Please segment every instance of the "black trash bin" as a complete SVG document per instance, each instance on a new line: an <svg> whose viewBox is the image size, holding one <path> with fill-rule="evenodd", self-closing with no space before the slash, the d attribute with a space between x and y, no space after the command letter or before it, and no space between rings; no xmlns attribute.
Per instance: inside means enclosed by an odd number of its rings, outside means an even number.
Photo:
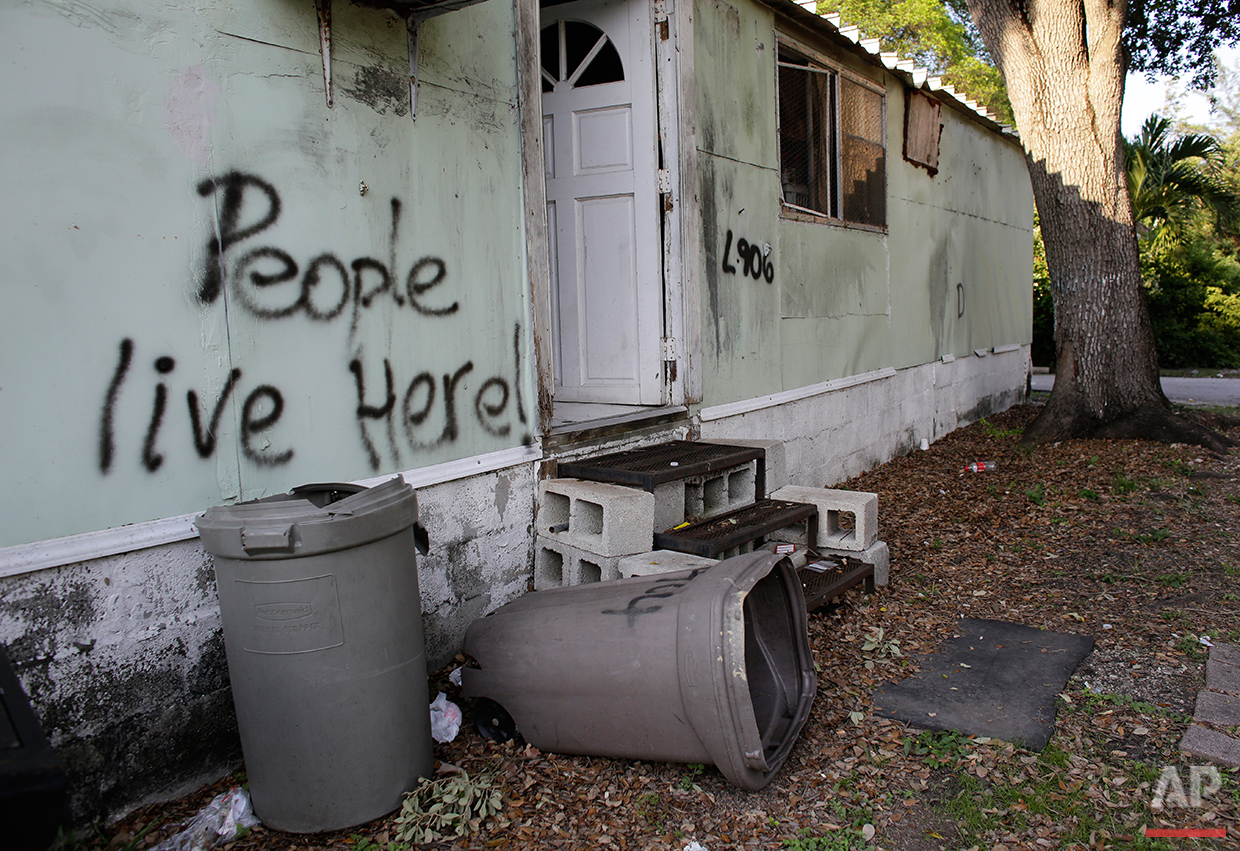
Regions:
<svg viewBox="0 0 1240 851"><path fill-rule="evenodd" d="M774 554L756 551L704 568L529 593L471 624L463 648L479 665L463 672L464 695L486 700L482 727L502 727L509 716L527 741L544 751L715 765L731 783L750 791L764 787L781 767L810 711L816 688L802 586L789 560Z"/></svg>
<svg viewBox="0 0 1240 851"><path fill-rule="evenodd" d="M307 485L285 495L210 510L196 522L203 541L214 560L231 685L254 810L265 825L296 834L341 829L378 818L396 809L421 776L430 776L433 766L427 683L415 549L425 547L413 488L398 478L372 488L341 484Z"/></svg>

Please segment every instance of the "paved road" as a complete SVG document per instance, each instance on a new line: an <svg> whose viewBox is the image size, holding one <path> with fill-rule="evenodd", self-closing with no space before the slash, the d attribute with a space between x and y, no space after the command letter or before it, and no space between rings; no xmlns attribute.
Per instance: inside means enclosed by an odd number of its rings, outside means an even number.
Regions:
<svg viewBox="0 0 1240 851"><path fill-rule="evenodd" d="M1240 379L1224 378L1198 378L1162 377L1161 382L1164 392L1171 401L1183 404L1230 406L1240 406ZM1054 375L1034 374L1032 378L1032 388L1036 391L1051 391L1054 381Z"/></svg>

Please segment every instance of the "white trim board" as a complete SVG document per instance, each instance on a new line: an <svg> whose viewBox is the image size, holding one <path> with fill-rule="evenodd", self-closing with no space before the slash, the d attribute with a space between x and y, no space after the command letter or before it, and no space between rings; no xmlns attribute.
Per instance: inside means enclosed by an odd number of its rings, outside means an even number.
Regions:
<svg viewBox="0 0 1240 851"><path fill-rule="evenodd" d="M898 373L892 366L878 370L802 387L765 396L703 408L698 414L701 421L711 421L761 410L875 381L893 377Z"/></svg>
<svg viewBox="0 0 1240 851"><path fill-rule="evenodd" d="M0 548L0 579L37 571L198 538L194 523L200 512L180 516L136 523L120 527ZM403 472L398 474L415 489L448 482L540 460L542 456L541 444L534 443ZM395 473L358 481L368 487L391 479Z"/></svg>

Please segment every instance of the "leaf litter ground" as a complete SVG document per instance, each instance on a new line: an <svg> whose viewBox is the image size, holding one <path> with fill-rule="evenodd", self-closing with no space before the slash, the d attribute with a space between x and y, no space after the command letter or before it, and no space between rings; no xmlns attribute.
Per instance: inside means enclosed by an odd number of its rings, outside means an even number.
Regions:
<svg viewBox="0 0 1240 851"><path fill-rule="evenodd" d="M1221 457L1190 446L1134 441L1073 440L1029 449L1018 438L1038 409L1024 404L836 486L879 494L881 536L891 548L891 583L869 598L854 590L836 606L813 613L809 626L820 682L813 710L783 770L763 792L746 793L729 786L713 768L546 754L514 741L501 746L481 739L467 723L454 743L436 746L436 759L475 774L493 773L504 790L503 812L467 837L419 848L500 848L681 849L695 841L707 849L890 850L1184 848L1144 836L1144 827L1227 828L1226 839L1192 840L1198 847L1240 848L1240 770L1222 770L1222 787L1191 808L1151 807L1163 768L1173 766L1188 793L1193 761L1177 751L1202 683L1203 637L1240 644L1240 451ZM914 670L915 658L950 637L958 617L997 618L1046 629L1093 635L1097 644L1060 695L1056 733L1044 753L1029 753L1005 742L924 731L870 714L872 692L883 679L897 681ZM181 800L143 808L78 846L146 849L167 836L223 788L245 778L241 773ZM393 816L348 831L299 837L258 828L228 846L239 851L398 850ZM447 668L432 677L432 685L464 705ZM1196 415L1240 441L1237 421L1192 411ZM994 471L966 473L966 464L994 460Z"/></svg>

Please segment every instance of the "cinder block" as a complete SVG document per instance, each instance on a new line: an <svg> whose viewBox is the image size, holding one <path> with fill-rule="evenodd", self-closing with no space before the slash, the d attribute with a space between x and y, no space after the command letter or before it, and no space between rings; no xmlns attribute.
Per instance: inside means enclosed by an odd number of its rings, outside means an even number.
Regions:
<svg viewBox="0 0 1240 851"><path fill-rule="evenodd" d="M887 586L889 579L889 549L884 541L876 541L869 547L862 551L824 547L818 547L817 551L823 555L832 555L851 558L864 563L874 565L874 581L876 586Z"/></svg>
<svg viewBox="0 0 1240 851"><path fill-rule="evenodd" d="M718 563L716 559L711 559L691 554L668 550L659 550L651 552L628 556L620 559L618 567L621 577L626 578L651 575L703 567L708 567Z"/></svg>
<svg viewBox="0 0 1240 851"><path fill-rule="evenodd" d="M764 450L765 476L765 493L758 495L763 497L777 489L783 487L789 483L787 471L785 444L780 440L711 438L699 442L721 445L730 445L760 448Z"/></svg>
<svg viewBox="0 0 1240 851"><path fill-rule="evenodd" d="M685 478L684 512L686 518L705 519L754 503L756 492L756 476L757 462L753 461L744 465L704 476Z"/></svg>
<svg viewBox="0 0 1240 851"><path fill-rule="evenodd" d="M877 494L864 492L813 488L797 486L786 486L772 492L772 498L782 500L817 505L819 515L818 536L817 546L852 551L864 551L877 541L877 521L878 501ZM843 529L840 524L840 514L852 514L854 523L852 529Z"/></svg>
<svg viewBox="0 0 1240 851"><path fill-rule="evenodd" d="M602 581L608 581L620 578L619 565L620 557L602 556L541 535L536 535L534 581L535 590L544 590L557 587L581 585Z"/></svg>
<svg viewBox="0 0 1240 851"><path fill-rule="evenodd" d="M543 537L605 557L630 555L651 550L653 545L655 497L646 491L619 485L571 479L549 479L541 483L536 532Z"/></svg>
<svg viewBox="0 0 1240 851"><path fill-rule="evenodd" d="M681 479L656 485L654 493L655 501L653 531L665 531L679 525L685 521L685 482Z"/></svg>

